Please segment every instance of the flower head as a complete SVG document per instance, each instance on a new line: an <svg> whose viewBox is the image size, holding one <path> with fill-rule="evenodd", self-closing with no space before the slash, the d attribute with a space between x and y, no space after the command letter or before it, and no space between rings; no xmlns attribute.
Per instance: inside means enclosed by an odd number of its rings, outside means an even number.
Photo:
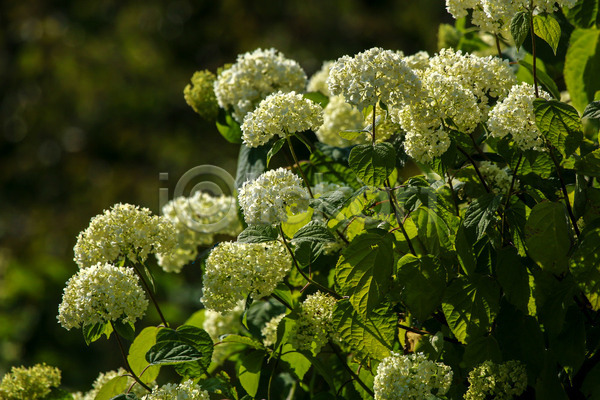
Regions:
<svg viewBox="0 0 600 400"><path fill-rule="evenodd" d="M270 170L262 174L255 180L246 182L240 190L238 196L239 204L242 209L246 223L250 225L257 225L276 224L287 221L287 213L298 214L305 212L308 207L308 203L309 195L307 191L302 185L301 179L291 172L282 168L275 170Z"/></svg>
<svg viewBox="0 0 600 400"><path fill-rule="evenodd" d="M449 366L428 360L422 352L408 355L393 354L382 360L378 367L374 382L375 400L408 400L437 399L436 395L443 395L449 390L452 380L453 372Z"/></svg>
<svg viewBox="0 0 600 400"><path fill-rule="evenodd" d="M465 400L483 400L487 398L491 398L499 400L508 400L513 399L521 395L525 390L527 386L527 376L525 366L518 361L512 360L501 364L496 364L490 361L486 361L473 369L468 376L469 388L465 396Z"/></svg>
<svg viewBox="0 0 600 400"><path fill-rule="evenodd" d="M194 384L192 380L188 380L179 384L166 384L155 390L151 393L144 396L141 400L210 400L209 393L198 385Z"/></svg>
<svg viewBox="0 0 600 400"><path fill-rule="evenodd" d="M321 69L312 75L308 82L307 91L310 92L319 92L331 98L331 94L327 82L329 75L330 70L334 63L333 61L325 61L322 65Z"/></svg>
<svg viewBox="0 0 600 400"><path fill-rule="evenodd" d="M532 149L536 150L543 147L543 143L540 132L537 128L533 103L536 97L533 86L526 83L522 83L512 87L507 97L497 104L489 113L489 119L487 123L491 136L501 138L510 134L516 145L522 150ZM544 91L540 91L540 97L548 100L552 99L550 95Z"/></svg>
<svg viewBox="0 0 600 400"><path fill-rule="evenodd" d="M264 346L270 346L274 345L277 341L277 332L279 324L283 319L287 315L284 313L279 315L272 318L265 325L261 330L261 334L264 338L263 342Z"/></svg>
<svg viewBox="0 0 600 400"><path fill-rule="evenodd" d="M267 50L258 49L238 56L237 62L229 68L222 71L215 82L214 89L219 105L224 109L233 108L233 117L241 124L246 114L251 111L265 98L270 94L279 91L287 92L294 91L301 92L305 89L307 82L306 74L297 62L286 58L283 54L272 48Z"/></svg>
<svg viewBox="0 0 600 400"><path fill-rule="evenodd" d="M19 400L26 399L30 400L41 399L48 395L53 387L55 388L59 386L61 381L61 371L57 368L49 366L45 364L37 364L30 368L22 367L12 367L10 372L5 374L0 383L0 399L5 400Z"/></svg>
<svg viewBox="0 0 600 400"><path fill-rule="evenodd" d="M205 192L197 191L190 197L179 197L167 203L163 208L163 217L172 224L176 233L176 245L172 251L167 253L160 253L156 255L159 265L167 272L180 272L183 266L195 259L198 253L198 247L210 245L214 242L215 235L220 234L231 236L237 236L242 229L240 220L238 216L236 198L229 196L213 196Z"/></svg>
<svg viewBox="0 0 600 400"><path fill-rule="evenodd" d="M299 350L312 350L316 355L332 336L333 332L333 326L332 321L336 300L332 296L318 292L314 294L307 296L306 300L301 304L299 315L294 332L291 339L295 346Z"/></svg>
<svg viewBox="0 0 600 400"><path fill-rule="evenodd" d="M124 323L134 322L143 316L147 308L148 302L135 274L133 269L125 267L117 267L111 264L99 264L81 270L67 281L59 311L58 319L62 326L67 329L75 328L122 319Z"/></svg>
<svg viewBox="0 0 600 400"><path fill-rule="evenodd" d="M353 57L345 56L338 59L331 68L327 82L332 95L343 95L347 102L356 106L360 109L377 104L380 100L388 105L394 105L413 100L420 93L420 80L398 52L378 48L373 48L357 54Z"/></svg>
<svg viewBox="0 0 600 400"><path fill-rule="evenodd" d="M215 247L207 258L204 279L203 296L201 300L207 309L223 312L233 310L240 300L244 300L249 294L254 300L270 295L291 268L291 260L284 246L278 241L263 243L250 243L222 242Z"/></svg>
<svg viewBox="0 0 600 400"><path fill-rule="evenodd" d="M509 174L508 170L499 168L496 164L488 161L482 161L479 166L479 170L494 191L501 194L507 193L510 187L513 178L511 174ZM518 189L519 185L518 181L515 181L513 189Z"/></svg>
<svg viewBox="0 0 600 400"><path fill-rule="evenodd" d="M315 131L317 137L321 142L331 146L342 147L346 147L355 144L360 144L364 142L364 135L358 133L354 140L348 140L341 137L339 132L348 131L361 131L364 127L364 121L362 113L357 109L346 102L343 96L332 96L323 111L323 123L318 130Z"/></svg>
<svg viewBox="0 0 600 400"><path fill-rule="evenodd" d="M209 121L213 121L217 118L218 110L218 105L215 93L214 92L214 81L216 80L216 76L211 72L207 70L195 72L192 77L191 83L186 86L184 90L184 97L188 105L191 107L200 115L205 119Z"/></svg>
<svg viewBox="0 0 600 400"><path fill-rule="evenodd" d="M315 130L323 123L323 111L320 105L293 91L287 93L279 91L270 95L260 103L254 111L247 114L241 127L242 131L243 142L250 147L257 147L266 143L274 136L286 137L287 135L312 129Z"/></svg>
<svg viewBox="0 0 600 400"><path fill-rule="evenodd" d="M75 256L74 260L82 269L101 262L115 262L120 259L126 258L135 263L144 262L150 253L167 253L175 246L175 232L173 226L163 218L158 216L152 216L149 209L127 204L118 203L110 209L92 219L88 228L79 234L74 249Z"/></svg>

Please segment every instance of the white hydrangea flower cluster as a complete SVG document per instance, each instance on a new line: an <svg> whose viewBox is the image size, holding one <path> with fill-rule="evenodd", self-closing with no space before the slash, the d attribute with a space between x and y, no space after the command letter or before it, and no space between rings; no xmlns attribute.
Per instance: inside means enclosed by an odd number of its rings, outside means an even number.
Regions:
<svg viewBox="0 0 600 400"><path fill-rule="evenodd" d="M350 103L362 109L381 101L390 106L414 100L419 96L421 89L420 79L397 52L376 47L357 54L353 57L345 56L338 59L331 68L327 81L331 95L342 95Z"/></svg>
<svg viewBox="0 0 600 400"><path fill-rule="evenodd" d="M465 396L465 400L484 400L490 398L498 400L509 400L521 395L525 390L527 386L527 376L525 366L519 361L512 360L501 364L496 364L490 361L486 361L473 369L468 375L468 379L470 386Z"/></svg>
<svg viewBox="0 0 600 400"><path fill-rule="evenodd" d="M302 185L301 179L291 172L283 168L270 170L262 174L255 180L244 183L238 194L238 200L243 212L246 223L250 225L259 225L276 224L287 221L287 213L298 214L305 212L308 208L309 193Z"/></svg>
<svg viewBox="0 0 600 400"><path fill-rule="evenodd" d="M484 177L487 183L491 185L492 189L496 192L502 194L507 193L510 188L513 176L509 173L507 169L502 169L498 167L495 163L487 161L482 161L479 166L479 170ZM513 189L514 190L518 189L519 183L516 179L515 181Z"/></svg>
<svg viewBox="0 0 600 400"><path fill-rule="evenodd" d="M332 296L318 292L314 294L307 296L306 300L300 305L299 317L296 323L296 326L290 340L298 350L302 350L313 351L315 355L320 352L321 348L325 345L332 336L333 332L332 320L336 301Z"/></svg>
<svg viewBox="0 0 600 400"><path fill-rule="evenodd" d="M191 380L188 380L179 384L166 384L155 390L151 393L144 396L141 400L210 400L209 393Z"/></svg>
<svg viewBox="0 0 600 400"><path fill-rule="evenodd" d="M513 85L517 83L516 77L511 69L507 60L503 60L497 57L480 57L472 54L468 54L449 48L440 50L438 54L430 58L429 74L436 72L442 75L453 79L455 83L472 92L477 99L482 118L486 118L490 107L489 102L490 98L501 100L508 94Z"/></svg>
<svg viewBox="0 0 600 400"><path fill-rule="evenodd" d="M386 357L378 366L374 382L375 400L407 400L438 399L438 396L446 394L450 387L452 381L453 373L450 367L442 363L438 363L428 360L423 353L404 355L392 352L390 357Z"/></svg>
<svg viewBox="0 0 600 400"><path fill-rule="evenodd" d="M531 84L522 83L512 87L507 97L497 104L489 113L489 119L487 123L491 136L501 138L510 134L516 145L522 150L527 150L531 149L538 150L543 148L543 141L538 128L537 128L533 102L536 98L534 88ZM540 97L550 101L551 97L547 92L540 89L539 94Z"/></svg>
<svg viewBox="0 0 600 400"><path fill-rule="evenodd" d="M117 267L111 264L98 263L94 266L79 270L79 272L68 280L63 295L62 301L59 307L58 322L69 331L72 327L79 328L83 325L90 325L122 319L124 323L133 323L138 319L142 318L148 306L148 301L142 288L138 283L139 279L135 274L133 269L125 267Z"/></svg>
<svg viewBox="0 0 600 400"><path fill-rule="evenodd" d="M316 135L320 142L324 143L331 146L342 147L347 147L356 144L360 144L365 142L364 135L358 134L355 139L351 140L344 139L340 136L340 132L347 131L361 131L364 127L364 121L362 113L357 109L346 102L343 96L332 96L323 111L323 123L318 130L315 131Z"/></svg>
<svg viewBox="0 0 600 400"><path fill-rule="evenodd" d="M467 16L469 8L472 10L472 18L471 22L485 31L493 33L499 33L508 28L513 17L520 11L524 11L530 7L530 0L506 0L502 1L484 0L446 0L446 7L449 13L453 15L456 19ZM573 8L577 0L561 0L557 1L547 0L533 0L533 10L537 13L552 13L557 10L556 4L561 7Z"/></svg>
<svg viewBox="0 0 600 400"><path fill-rule="evenodd" d="M202 302L207 309L222 312L230 311L234 309L240 300L244 300L249 295L255 300L270 295L278 284L282 281L292 266L291 259L284 246L278 241L263 243L248 243L226 242L219 243L211 252L206 261Z"/></svg>
<svg viewBox="0 0 600 400"><path fill-rule="evenodd" d="M402 131L402 127L396 122L392 120L390 113L381 107L376 107L375 130L375 138L376 142L382 142L387 140L396 134ZM372 111L364 118L364 130L372 130L373 120L373 113ZM372 139L371 133L365 133L365 140L371 143Z"/></svg>
<svg viewBox="0 0 600 400"><path fill-rule="evenodd" d="M126 258L135 263L141 263L145 261L150 253L168 253L175 247L175 231L172 225L164 218L152 215L150 210L129 204L118 203L108 210L92 219L88 228L79 234L74 249L75 256L74 261L82 268L86 268L101 262L115 262L121 258Z"/></svg>
<svg viewBox="0 0 600 400"><path fill-rule="evenodd" d="M180 196L168 202L163 208L163 215L174 227L176 234L176 246L171 252L156 254L159 265L167 272L180 272L183 267L196 258L199 246L207 246L213 244L215 235L219 234L231 236L236 236L243 230L237 211L236 198L229 196L213 196L205 192L198 191L189 197Z"/></svg>
<svg viewBox="0 0 600 400"><path fill-rule="evenodd" d="M332 97L327 83L327 79L329 75L330 70L334 63L333 61L324 61L319 71L314 73L309 80L307 88L307 92L320 92L328 97Z"/></svg>
<svg viewBox="0 0 600 400"><path fill-rule="evenodd" d="M6 373L2 378L0 382L0 399L5 400L20 400L24 399L31 400L42 399L48 395L53 387L56 388L60 386L61 378L61 371L57 368L44 364L37 364L32 367L12 367L10 372Z"/></svg>
<svg viewBox="0 0 600 400"><path fill-rule="evenodd" d="M304 92L307 82L307 77L300 65L295 61L287 58L281 53L273 48L265 50L259 48L254 51L239 55L236 63L229 68L222 71L218 76L213 87L220 107L226 109L233 108L233 118L241 124L246 114L250 112L265 98L270 94L279 91L288 92L292 91Z"/></svg>
<svg viewBox="0 0 600 400"><path fill-rule="evenodd" d="M268 347L274 345L277 340L277 331L279 324L283 319L287 315L284 313L274 317L269 321L265 325L261 330L261 334L264 338L263 342L264 346Z"/></svg>
<svg viewBox="0 0 600 400"><path fill-rule="evenodd" d="M117 377L122 376L126 377L127 381L127 387L132 387L131 392L140 398L148 392L139 384L134 384L135 380L128 373L124 368L120 368L117 370L109 371L104 373L100 373L92 385L92 389L84 394L78 393L74 394L74 400L94 400L96 396L103 386L111 380ZM156 385L154 384L150 386Z"/></svg>
<svg viewBox="0 0 600 400"><path fill-rule="evenodd" d="M293 91L289 92L280 91L270 95L260 103L255 110L246 114L241 129L244 143L250 147L257 147L266 143L274 136L285 137L296 132L302 132L308 130L317 130L323 123L323 110L320 105Z"/></svg>
<svg viewBox="0 0 600 400"><path fill-rule="evenodd" d="M405 55L404 60L408 66L417 72L419 71L426 70L429 66L429 62L430 56L428 52L424 51L420 51L412 55L406 56Z"/></svg>

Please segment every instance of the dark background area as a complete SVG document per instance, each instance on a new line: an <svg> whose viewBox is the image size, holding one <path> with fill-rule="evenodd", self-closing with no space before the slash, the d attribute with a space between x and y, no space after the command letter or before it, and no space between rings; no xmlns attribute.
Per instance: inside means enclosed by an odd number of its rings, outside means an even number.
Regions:
<svg viewBox="0 0 600 400"><path fill-rule="evenodd" d="M13 365L29 365L44 361L63 370L63 385L80 390L88 389L99 371L119 368L121 361L116 344L103 339L86 348L80 330L65 331L57 322L56 315L65 281L77 271L72 250L78 233L88 226L90 218L119 202L138 204L158 213L158 188L174 188L178 178L192 166L212 163L234 173L238 147L225 141L211 125L206 123L187 106L181 93L195 70L208 69L214 71L223 64L235 62L236 54L260 48L274 47L301 63L309 76L320 68L322 62L377 46L412 53L423 49L435 53L438 23L452 21L442 0L400 0L196 1L127 1L105 0L83 1L8 0L0 4L0 377ZM169 320L180 323L199 307L198 271L191 265L180 275L167 275L158 271L159 297ZM152 312L137 328L158 321ZM170 180L160 183L158 173L169 172Z"/></svg>

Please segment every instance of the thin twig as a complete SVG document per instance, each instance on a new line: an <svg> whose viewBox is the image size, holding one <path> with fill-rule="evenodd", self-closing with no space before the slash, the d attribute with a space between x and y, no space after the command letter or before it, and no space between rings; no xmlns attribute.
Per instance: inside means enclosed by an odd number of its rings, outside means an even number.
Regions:
<svg viewBox="0 0 600 400"><path fill-rule="evenodd" d="M349 366L333 343L330 340L329 344L338 358L341 362L344 367L358 384L372 397L374 397L374 393L373 392L360 378Z"/></svg>
<svg viewBox="0 0 600 400"><path fill-rule="evenodd" d="M398 212L398 210L394 203L394 196L392 196L390 188L390 184L389 179L385 181L387 185L386 190L391 207L397 221L400 229L407 242L410 252L415 256L417 255L415 250L409 237L404 227L404 224Z"/></svg>
<svg viewBox="0 0 600 400"><path fill-rule="evenodd" d="M489 188L478 167L473 159L462 147L458 146L457 145L457 149L470 161L474 168L483 186L487 193L491 193L490 189Z"/></svg>
<svg viewBox="0 0 600 400"><path fill-rule="evenodd" d="M498 57L502 58L502 53L500 43L499 35L496 32L494 35L495 39L496 49L498 53Z"/></svg>
<svg viewBox="0 0 600 400"><path fill-rule="evenodd" d="M143 382L133 371L129 363L122 343L118 334L112 321L110 321L112 327L114 331L115 335L117 341L122 355L124 359L126 371L127 370L135 380L137 382L146 390L151 393L152 393L152 389Z"/></svg>
<svg viewBox="0 0 600 400"><path fill-rule="evenodd" d="M532 43L532 53L533 61L532 65L535 94L536 98L539 98L539 93L537 79L536 56L536 51L535 36L533 20L533 0L530 0L530 11L529 16L530 32Z"/></svg>
<svg viewBox="0 0 600 400"><path fill-rule="evenodd" d="M274 293L272 293L271 296L273 297L281 303L287 308L290 310L293 310L292 306L286 301L278 295Z"/></svg>
<svg viewBox="0 0 600 400"><path fill-rule="evenodd" d="M311 190L309 182L304 173L301 167L293 147L290 135L288 134L286 137L289 149L295 162L296 168L299 172L303 180L310 195L310 197L314 199L314 196Z"/></svg>
<svg viewBox="0 0 600 400"><path fill-rule="evenodd" d="M155 307L163 324L165 327L169 327L169 325L164 316L159 306L157 301L154 296L152 291L142 275L138 269L134 264L133 266L134 270L140 279L149 296Z"/></svg>
<svg viewBox="0 0 600 400"><path fill-rule="evenodd" d="M577 225L577 221L573 213L567 191L565 182L563 178L560 165L553 152L551 144L547 143L547 146L549 149L550 156L554 163L556 168L558 177L561 184L561 189L563 193L565 204L567 208L568 214L572 223L574 230L578 239L581 234Z"/></svg>

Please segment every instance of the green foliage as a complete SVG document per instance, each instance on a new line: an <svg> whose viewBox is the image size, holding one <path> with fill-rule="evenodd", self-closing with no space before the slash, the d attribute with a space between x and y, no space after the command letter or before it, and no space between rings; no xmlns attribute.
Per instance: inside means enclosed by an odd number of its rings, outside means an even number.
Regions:
<svg viewBox="0 0 600 400"><path fill-rule="evenodd" d="M575 29L571 35L570 44L565 58L564 73L565 82L573 103L576 109L582 112L589 103L594 100L594 95L600 88L600 76L596 73L600 68L600 52L597 51L600 41L600 30L596 29Z"/></svg>
<svg viewBox="0 0 600 400"><path fill-rule="evenodd" d="M358 145L352 149L348 162L351 168L364 183L370 186L374 186L378 187L383 186L386 180L395 168L396 153L392 145L384 142L371 145Z"/></svg>
<svg viewBox="0 0 600 400"><path fill-rule="evenodd" d="M558 46L561 36L561 29L559 24L557 20L551 15L546 15L538 14L533 17L533 26L535 34L541 38L547 43L549 44L555 54L556 54Z"/></svg>
<svg viewBox="0 0 600 400"><path fill-rule="evenodd" d="M527 11L521 11L514 15L511 21L510 28L511 34L518 50L520 48L527 37L529 33L530 25L530 20L532 17L531 13Z"/></svg>
<svg viewBox="0 0 600 400"><path fill-rule="evenodd" d="M582 128L580 118L578 113L572 106L553 100L546 101L542 99L535 99L534 104L536 119L536 125L544 137L556 148L564 155L569 156L578 148L583 138Z"/></svg>

